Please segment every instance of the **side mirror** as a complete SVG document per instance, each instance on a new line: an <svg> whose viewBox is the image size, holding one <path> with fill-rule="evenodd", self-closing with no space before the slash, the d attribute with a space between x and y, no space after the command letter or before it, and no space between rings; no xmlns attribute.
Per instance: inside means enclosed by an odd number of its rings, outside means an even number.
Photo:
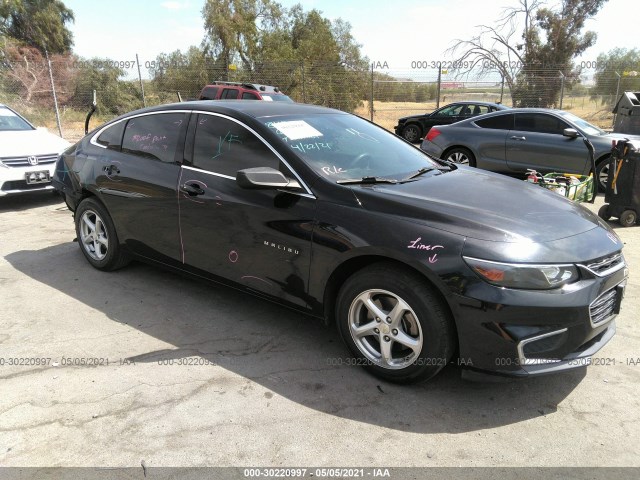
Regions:
<svg viewBox="0 0 640 480"><path fill-rule="evenodd" d="M572 128L567 128L563 130L563 135L570 138L576 138L580 135L578 131Z"/></svg>
<svg viewBox="0 0 640 480"><path fill-rule="evenodd" d="M236 178L236 182L241 188L250 189L297 189L301 188L300 184L295 180L287 178L283 173L273 168L267 167L258 167L256 168L250 168L237 171Z"/></svg>

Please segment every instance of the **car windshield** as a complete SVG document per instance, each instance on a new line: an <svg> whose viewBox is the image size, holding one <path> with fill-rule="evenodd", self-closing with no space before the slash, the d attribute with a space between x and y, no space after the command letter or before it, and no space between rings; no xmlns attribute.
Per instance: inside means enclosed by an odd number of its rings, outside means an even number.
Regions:
<svg viewBox="0 0 640 480"><path fill-rule="evenodd" d="M272 117L262 119L265 125L272 130L300 157L320 175L335 181L354 178L373 177L401 180L423 168L436 168L440 166L423 152L383 129L355 115L337 114L294 115L281 117L274 121Z"/></svg>
<svg viewBox="0 0 640 480"><path fill-rule="evenodd" d="M32 126L14 112L8 108L0 106L0 131L12 131L33 130Z"/></svg>
<svg viewBox="0 0 640 480"><path fill-rule="evenodd" d="M579 117L571 113L567 112L561 112L562 116L574 124L587 134L590 135L604 135L606 132L595 126L591 124Z"/></svg>
<svg viewBox="0 0 640 480"><path fill-rule="evenodd" d="M275 101L294 102L291 98L286 95L282 94L261 93L263 100L270 101Z"/></svg>

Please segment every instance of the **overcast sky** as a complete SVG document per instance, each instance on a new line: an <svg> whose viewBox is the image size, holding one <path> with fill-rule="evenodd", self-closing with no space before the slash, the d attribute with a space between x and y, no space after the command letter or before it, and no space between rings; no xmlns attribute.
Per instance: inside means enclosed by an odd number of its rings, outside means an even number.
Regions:
<svg viewBox="0 0 640 480"><path fill-rule="evenodd" d="M493 24L505 6L516 5L516 0L406 0L390 2L386 0L279 0L286 8L300 2L306 10L318 8L330 19L341 18L351 24L353 35L362 46L362 52L372 61L386 63L392 71L410 70L412 61L423 60L429 61L450 60L443 52L458 38L471 38L479 24ZM74 11L76 20L72 28L75 42L74 51L84 57L106 57L116 60L131 60L138 52L142 64L155 58L158 53L185 49L192 45L199 45L205 35L201 11L205 0L111 0L105 3L94 0L65 0L65 4ZM599 53L608 51L616 47L640 48L640 18L636 18L638 0L609 0L595 18L587 23L587 28L598 33L598 42L582 56L578 61L594 61Z"/></svg>

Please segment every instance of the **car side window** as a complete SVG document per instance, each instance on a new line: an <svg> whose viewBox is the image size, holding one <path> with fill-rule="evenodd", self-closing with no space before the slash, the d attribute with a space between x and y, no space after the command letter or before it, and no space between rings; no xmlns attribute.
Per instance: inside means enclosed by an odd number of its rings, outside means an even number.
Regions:
<svg viewBox="0 0 640 480"><path fill-rule="evenodd" d="M446 116L455 116L459 115L462 110L464 106L465 105L453 105L442 109L441 111L437 113L437 115Z"/></svg>
<svg viewBox="0 0 640 480"><path fill-rule="evenodd" d="M127 122L122 143L122 151L128 153L169 163L175 162L176 150L185 119L185 113L161 113L132 118Z"/></svg>
<svg viewBox="0 0 640 480"><path fill-rule="evenodd" d="M110 126L103 131L96 140L97 143L104 146L108 149L116 150L120 150L123 134L124 129L126 122L122 121Z"/></svg>
<svg viewBox="0 0 640 480"><path fill-rule="evenodd" d="M473 105L471 110L471 113L473 116L482 114L489 113L490 110L488 106L484 105Z"/></svg>
<svg viewBox="0 0 640 480"><path fill-rule="evenodd" d="M524 131L562 135L565 128L570 128L569 125L555 116L542 113L524 113L515 115L515 125L514 129L520 131Z"/></svg>
<svg viewBox="0 0 640 480"><path fill-rule="evenodd" d="M229 88L225 88L222 93L221 95L221 99L237 99L239 91L236 89Z"/></svg>
<svg viewBox="0 0 640 480"><path fill-rule="evenodd" d="M242 99L245 100L259 100L259 99L255 94L248 92L244 92L242 95Z"/></svg>
<svg viewBox="0 0 640 480"><path fill-rule="evenodd" d="M193 166L201 169L235 178L238 170L257 167L268 167L279 169L280 165L280 160L258 137L241 125L228 119L213 115L199 114L196 127L193 151Z"/></svg>
<svg viewBox="0 0 640 480"><path fill-rule="evenodd" d="M503 130L512 130L514 122L514 114L505 114L503 115L498 115L483 119L475 121L476 125L482 128L490 129Z"/></svg>
<svg viewBox="0 0 640 480"><path fill-rule="evenodd" d="M212 100L216 99L216 96L219 89L218 87L205 87L202 92L201 95L200 99L203 100Z"/></svg>

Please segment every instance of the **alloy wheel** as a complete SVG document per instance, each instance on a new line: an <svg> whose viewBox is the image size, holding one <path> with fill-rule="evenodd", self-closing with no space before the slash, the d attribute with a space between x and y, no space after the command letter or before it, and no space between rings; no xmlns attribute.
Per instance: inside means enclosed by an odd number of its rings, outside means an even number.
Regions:
<svg viewBox="0 0 640 480"><path fill-rule="evenodd" d="M364 291L353 300L349 309L349 328L352 338L360 352L365 356L367 360L378 366L389 369L402 369L414 363L418 358L423 346L423 333L417 317L410 305L399 296L386 290L373 289Z"/></svg>

